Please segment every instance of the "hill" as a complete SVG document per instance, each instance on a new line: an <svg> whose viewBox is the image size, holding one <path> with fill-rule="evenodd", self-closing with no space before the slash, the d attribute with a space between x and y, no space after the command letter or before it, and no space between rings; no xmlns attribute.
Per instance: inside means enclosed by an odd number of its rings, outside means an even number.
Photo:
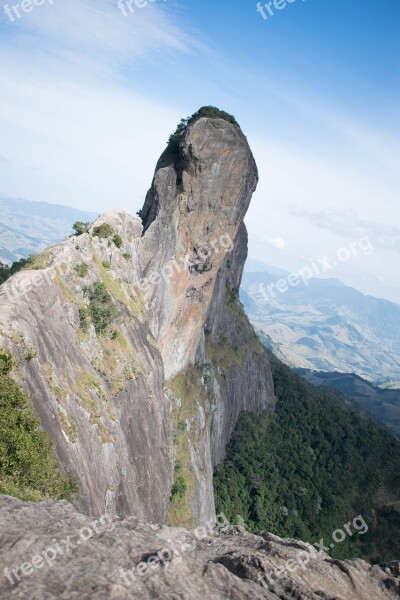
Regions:
<svg viewBox="0 0 400 600"><path fill-rule="evenodd" d="M335 279L310 279L307 283L288 288L284 293L276 292L274 296L268 292L268 287L280 279L287 279L289 273L250 260L242 280L241 299L254 327L270 338L275 354L289 366L319 371L337 371L355 373L379 386L400 387L400 307L388 301L365 295Z"/></svg>
<svg viewBox="0 0 400 600"><path fill-rule="evenodd" d="M351 398L362 408L367 411L375 418L382 423L396 436L400 437L400 390L396 389L383 389L379 388L355 374L349 373L331 372L329 373L313 371L305 369L295 369L294 371L303 377L310 383L316 386L332 386Z"/></svg>
<svg viewBox="0 0 400 600"><path fill-rule="evenodd" d="M64 206L40 202L35 202L19 198L12 198L0 197L0 262L12 263L42 250L47 247L58 243L71 233L71 225L76 221L92 221L99 215L95 213Z"/></svg>

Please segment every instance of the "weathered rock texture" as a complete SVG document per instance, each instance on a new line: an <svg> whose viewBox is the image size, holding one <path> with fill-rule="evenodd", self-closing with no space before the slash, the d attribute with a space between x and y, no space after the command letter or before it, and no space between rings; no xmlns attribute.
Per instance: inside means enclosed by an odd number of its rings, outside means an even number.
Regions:
<svg viewBox="0 0 400 600"><path fill-rule="evenodd" d="M26 600L127 600L131 599L190 600L262 600L388 600L400 597L399 562L394 562L382 567L370 565L363 560L345 561L332 560L325 552L316 553L310 545L292 540L285 540L269 534L252 535L237 527L206 531L202 529L191 531L166 527L156 528L131 517L113 522L108 518L93 524L93 520L78 513L67 502L24 503L9 497L0 497L0 598ZM48 557L48 561L43 560L43 552Z"/></svg>
<svg viewBox="0 0 400 600"><path fill-rule="evenodd" d="M56 442L57 453L67 473L76 476L81 492L76 506L88 514L99 515L108 509L122 516L133 514L149 521L193 526L214 516L212 470L221 459L241 410L260 411L274 406L273 384L268 360L238 302L238 290L248 245L243 219L257 182L257 169L246 139L238 127L221 119L201 118L186 129L178 156L162 155L143 209L143 222L118 210L104 215L93 224L88 233L72 238L40 255L33 268L17 274L0 287L0 345L12 351L19 363L13 375L30 394L45 429ZM88 304L84 289L100 281L106 286L119 313L108 335L98 336L93 325L82 331L82 312ZM170 506L170 493L174 475L174 466L186 483L187 492ZM110 224L121 238L116 245L112 236L104 239L95 236L95 228L104 223Z"/></svg>
<svg viewBox="0 0 400 600"><path fill-rule="evenodd" d="M273 385L268 360L243 312L238 296L243 267L247 256L247 235L243 220L258 180L257 168L246 138L238 127L221 119L201 118L188 128L181 143L179 157L164 153L160 159L142 213L145 231L140 247L140 254L144 273L148 278L153 273L171 273L170 278L161 277L158 285L148 286L146 296L148 301L150 326L158 342L168 380L194 366L204 391L199 395L193 371L187 372L186 398L177 399L185 405L175 419L174 425L179 426L183 412L187 436L178 443L177 454L190 454L191 461L183 467L190 484L191 497L184 520L185 524L194 524L194 517L204 521L213 516L212 469L221 460L241 410L259 411L272 408L274 400ZM181 513L172 522L177 525L183 519ZM186 257L191 264L182 269Z"/></svg>
<svg viewBox="0 0 400 600"><path fill-rule="evenodd" d="M30 394L45 429L56 442L57 453L67 473L74 475L79 482L80 494L77 505L90 514L102 514L106 507L121 514L137 514L144 518L164 522L168 509L168 497L172 476L172 460L167 450L172 444L172 433L163 389L164 381L162 359L152 339L140 295L136 287L139 276L122 254L128 251L137 261L137 247L142 231L141 223L124 213L117 212L103 216L95 225L107 222L119 232L125 243L120 249L92 235L94 231L69 240L40 256L39 270L29 270L18 273L0 288L0 319L1 345L11 350L19 364L13 374ZM98 281L103 281L115 300L119 313L115 321L116 338L97 336L92 324L85 335L80 328L79 308L85 305L83 289ZM87 274L81 278L74 268L87 264ZM103 261L110 264L110 271L102 265Z"/></svg>

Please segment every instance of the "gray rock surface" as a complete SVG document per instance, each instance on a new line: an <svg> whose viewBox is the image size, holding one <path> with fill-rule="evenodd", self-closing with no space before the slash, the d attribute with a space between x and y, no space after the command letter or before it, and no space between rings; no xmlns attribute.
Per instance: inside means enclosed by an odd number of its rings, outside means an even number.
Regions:
<svg viewBox="0 0 400 600"><path fill-rule="evenodd" d="M318 553L309 544L280 538L267 533L255 536L238 527L229 527L220 516L218 522L223 528L187 530L153 526L142 522L132 516L119 521L105 516L96 522L80 514L67 502L24 503L4 495L0 500L0 598L6 600L127 600L132 599L151 600L258 600L388 600L400 597L399 562L380 567L370 565L362 560L344 561L333 560L322 551Z"/></svg>
<svg viewBox="0 0 400 600"><path fill-rule="evenodd" d="M223 459L225 448L241 411L274 408L273 384L268 360L238 302L238 291L247 249L247 234L242 222L257 182L257 169L246 138L238 127L220 119L201 118L187 129L181 144L179 160L162 155L143 209L143 221L118 210L102 215L88 231L40 254L32 269L19 272L0 287L0 345L12 351L19 364L13 375L32 398L44 428L56 442L57 453L67 474L76 476L81 492L75 506L87 514L100 515L107 509L123 516L134 514L141 520L191 526L215 517L212 481L213 467ZM93 324L83 333L81 313L88 303L84 290L101 280L111 295L119 316L113 322L114 335L97 336ZM169 507L174 463L180 463L188 487L183 506ZM107 222L121 238L122 245L95 236L95 227ZM79 272L82 265L86 265L85 274Z"/></svg>
<svg viewBox="0 0 400 600"><path fill-rule="evenodd" d="M164 380L162 359L152 340L137 285L138 277L135 270L122 254L128 252L137 260L137 247L142 231L140 220L117 211L102 216L92 227L89 233L69 240L40 256L39 270L26 270L15 275L0 288L0 344L12 351L18 363L13 375L31 396L44 428L56 442L57 453L66 472L77 478L81 492L76 506L92 515L102 514L106 506L122 515L134 512L142 518L165 521L168 509L168 496L172 478L172 460L167 451L172 442L167 403L163 392ZM80 328L79 308L85 305L83 287L102 280L113 296L120 315L115 321L116 338L97 336L92 324L85 335ZM125 240L121 249L92 235L94 226L108 222ZM87 264L87 275L78 277L75 266ZM109 261L109 270L102 265L103 261Z"/></svg>

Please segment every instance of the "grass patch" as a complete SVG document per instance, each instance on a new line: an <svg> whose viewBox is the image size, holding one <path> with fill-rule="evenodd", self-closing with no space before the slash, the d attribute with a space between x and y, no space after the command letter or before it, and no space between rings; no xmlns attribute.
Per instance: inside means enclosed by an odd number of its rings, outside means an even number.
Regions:
<svg viewBox="0 0 400 600"><path fill-rule="evenodd" d="M77 298L75 294L68 286L63 279L62 276L61 268L57 266L56 271L54 278L54 282L61 288L65 301L75 304L78 304Z"/></svg>
<svg viewBox="0 0 400 600"><path fill-rule="evenodd" d="M190 444L197 444L199 437L199 433L190 422L196 414L198 403L204 406L206 398L205 391L201 384L201 374L197 368L189 368L182 374L177 375L173 380L166 384L180 402L180 406L174 405L172 413L172 421L174 428L173 444L174 442L173 452L175 456L175 461L174 479L171 491L170 504L168 516L168 523L172 526L184 526L191 527L195 526L196 521L191 504L191 500L195 493L195 478L191 467L190 454Z"/></svg>
<svg viewBox="0 0 400 600"><path fill-rule="evenodd" d="M78 263L74 268L78 276L78 277L83 278L87 276L88 275L89 269L88 265L85 263Z"/></svg>
<svg viewBox="0 0 400 600"><path fill-rule="evenodd" d="M117 248L121 248L123 244L123 242L122 238L119 234L115 234L112 239L114 243Z"/></svg>
<svg viewBox="0 0 400 600"><path fill-rule="evenodd" d="M102 421L102 416L98 401L101 400L109 415L112 420L116 420L116 416L111 410L109 406L108 399L103 388L97 379L87 371L81 370L78 375L76 383L73 389L78 398L79 403L89 414L89 420L90 424L98 427L98 432L101 439L102 443L108 443L113 441L110 433L107 427ZM91 396L93 392L98 398L96 399Z"/></svg>
<svg viewBox="0 0 400 600"><path fill-rule="evenodd" d="M69 416L64 412L60 410L59 415L62 428L64 432L72 443L76 443L77 437L78 429L75 421Z"/></svg>
<svg viewBox="0 0 400 600"><path fill-rule="evenodd" d="M118 279L114 279L110 273L105 269L98 255L92 246L92 253L93 259L100 271L101 280L104 284L112 297L126 307L132 316L143 322L147 319L146 312L143 303L139 298L137 292L134 296L133 286L128 286L122 281Z"/></svg>

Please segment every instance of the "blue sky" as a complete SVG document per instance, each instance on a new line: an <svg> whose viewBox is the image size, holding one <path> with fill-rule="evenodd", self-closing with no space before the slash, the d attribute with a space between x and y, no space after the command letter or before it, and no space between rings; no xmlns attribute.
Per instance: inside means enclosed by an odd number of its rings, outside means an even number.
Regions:
<svg viewBox="0 0 400 600"><path fill-rule="evenodd" d="M192 2L177 0L158 0L124 17L114 0L49 0L12 22L0 9L0 73L3 85L0 100L0 194L74 206L99 212L120 206L133 213L141 206L157 159L177 122L204 104L214 104L234 114L248 138L259 167L260 183L246 220L250 235L250 253L253 257L292 271L321 256L334 257L340 249L368 235L375 249L371 255L356 254L327 274L367 292L400 302L398 267L400 248L400 227L397 222L400 188L399 116L400 60L400 4L398 0L296 0L264 21L253 1Z"/></svg>

